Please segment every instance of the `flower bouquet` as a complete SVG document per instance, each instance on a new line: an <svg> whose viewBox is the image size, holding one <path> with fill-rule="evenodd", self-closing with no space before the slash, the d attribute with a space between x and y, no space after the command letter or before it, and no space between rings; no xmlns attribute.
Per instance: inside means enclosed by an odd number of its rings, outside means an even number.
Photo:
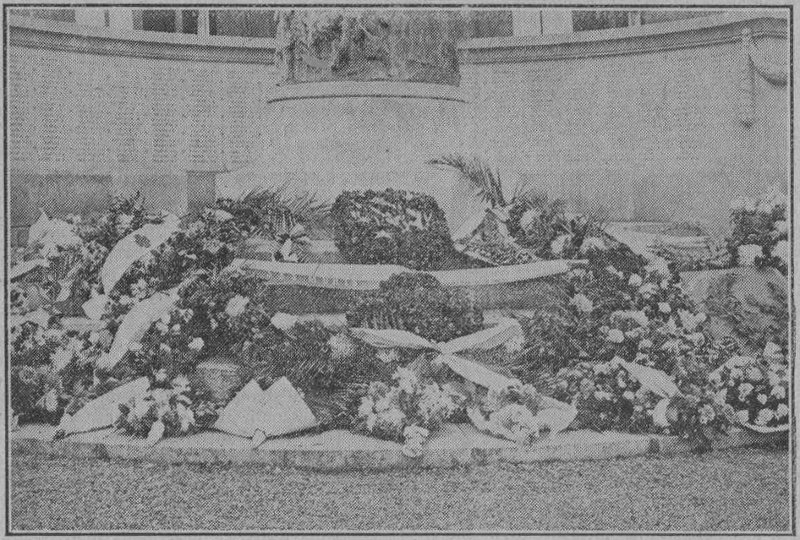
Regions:
<svg viewBox="0 0 800 540"><path fill-rule="evenodd" d="M156 374L154 384L144 397L131 399L126 403L118 405L121 412L114 426L134 436L147 437L149 444L154 445L164 437L190 434L214 423L217 415L215 409L207 403L192 399L188 379L184 376L178 376L169 383L165 370Z"/></svg>
<svg viewBox="0 0 800 540"><path fill-rule="evenodd" d="M789 431L790 410L788 403L789 385L787 365L772 364L749 357L738 356L732 358L709 376L709 381L717 393L717 400L732 406L739 424L753 431L766 433Z"/></svg>
<svg viewBox="0 0 800 540"><path fill-rule="evenodd" d="M490 388L478 406L468 408L467 413L470 419L477 429L495 436L505 438L516 442L521 445L530 444L545 432L556 433L564 429L574 420L577 413L574 407L542 395L531 385L519 384L503 388Z"/></svg>
<svg viewBox="0 0 800 540"><path fill-rule="evenodd" d="M414 372L406 368L398 368L393 376L394 383L391 387L381 382L370 383L367 393L361 400L356 421L356 429L374 436L384 439L404 442L403 453L411 458L421 455L422 447L431 432L441 426L443 422L454 414L459 407L457 395L448 392L434 382L422 383Z"/></svg>

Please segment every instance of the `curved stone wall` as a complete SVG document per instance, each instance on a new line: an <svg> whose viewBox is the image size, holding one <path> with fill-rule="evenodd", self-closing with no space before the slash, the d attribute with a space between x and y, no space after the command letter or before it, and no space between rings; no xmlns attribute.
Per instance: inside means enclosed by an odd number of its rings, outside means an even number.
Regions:
<svg viewBox="0 0 800 540"><path fill-rule="evenodd" d="M266 92L275 84L273 39L196 36L131 31L126 32L11 16L8 55L8 165L11 183L11 223L24 224L34 217L39 206L51 212L84 211L105 205L108 194L143 190L149 205L184 212L187 207L213 197L215 174L245 165L261 155L268 126L264 120Z"/></svg>
<svg viewBox="0 0 800 540"><path fill-rule="evenodd" d="M471 146L497 163L506 177L520 177L553 196L565 196L577 210L604 213L614 220L700 220L714 227L728 227L727 206L733 195L756 194L777 184L785 189L788 179L789 153L789 95L787 86L772 84L753 72L743 54L742 30L750 29L757 45L775 64L788 62L787 20L764 10L612 30L585 32L568 35L473 40L461 45L462 89L471 103Z"/></svg>
<svg viewBox="0 0 800 540"><path fill-rule="evenodd" d="M219 175L235 170L242 178L273 157L272 170L295 174L302 184L316 184L332 194L346 187L368 186L378 177L399 186L431 186L445 199L453 180L425 179L420 159L460 148L486 156L499 167L507 183L523 177L552 195L566 196L577 210L605 209L612 219L660 220L685 219L727 223L725 207L730 196L756 192L788 181L788 89L762 78L743 55L742 31L749 28L756 45L772 63L786 62L788 43L786 12L735 11L727 15L612 30L561 35L469 40L459 45L461 87L446 96L427 94L420 87L374 91L300 85L292 92L276 85L274 40L130 32L11 17L8 56L8 159L13 223L23 224L39 205L57 213L97 206L108 193L144 189L152 205L184 211L211 198Z"/></svg>

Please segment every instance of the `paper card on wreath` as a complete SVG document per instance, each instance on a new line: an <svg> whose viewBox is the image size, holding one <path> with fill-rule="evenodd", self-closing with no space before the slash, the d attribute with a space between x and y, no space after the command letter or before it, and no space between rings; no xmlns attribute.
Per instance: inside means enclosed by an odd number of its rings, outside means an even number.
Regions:
<svg viewBox="0 0 800 540"><path fill-rule="evenodd" d="M288 434L314 427L318 424L313 413L300 395L286 377L282 377L266 390L262 390L256 381L252 380L232 399L221 413L214 426L217 430L243 437L252 438L259 432L259 439Z"/></svg>

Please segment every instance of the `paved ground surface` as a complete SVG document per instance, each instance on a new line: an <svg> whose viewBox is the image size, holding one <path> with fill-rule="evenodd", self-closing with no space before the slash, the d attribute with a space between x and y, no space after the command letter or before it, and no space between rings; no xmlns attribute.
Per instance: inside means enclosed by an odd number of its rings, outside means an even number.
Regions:
<svg viewBox="0 0 800 540"><path fill-rule="evenodd" d="M734 449L701 455L648 456L606 461L560 462L453 469L326 473L278 469L254 465L171 465L90 459L46 459L28 454L11 458L11 530L111 530L115 529L252 530L280 529L365 530L565 530L786 531L790 526L789 453L784 449Z"/></svg>

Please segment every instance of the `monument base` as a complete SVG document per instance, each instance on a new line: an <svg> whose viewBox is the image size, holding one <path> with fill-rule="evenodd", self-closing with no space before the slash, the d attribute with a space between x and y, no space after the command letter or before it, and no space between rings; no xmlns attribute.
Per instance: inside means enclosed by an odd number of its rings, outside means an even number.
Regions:
<svg viewBox="0 0 800 540"><path fill-rule="evenodd" d="M427 193L435 197L447 215L452 230L474 209L477 201L461 178L452 171L440 169L426 164L429 159L464 151L462 122L466 103L458 88L450 85L391 81L337 81L293 84L277 87L268 98L269 137L263 158L244 168L218 176L217 191L219 196L237 197L259 186L286 186L296 190L314 192L320 199L332 201L343 191L394 188Z"/></svg>

